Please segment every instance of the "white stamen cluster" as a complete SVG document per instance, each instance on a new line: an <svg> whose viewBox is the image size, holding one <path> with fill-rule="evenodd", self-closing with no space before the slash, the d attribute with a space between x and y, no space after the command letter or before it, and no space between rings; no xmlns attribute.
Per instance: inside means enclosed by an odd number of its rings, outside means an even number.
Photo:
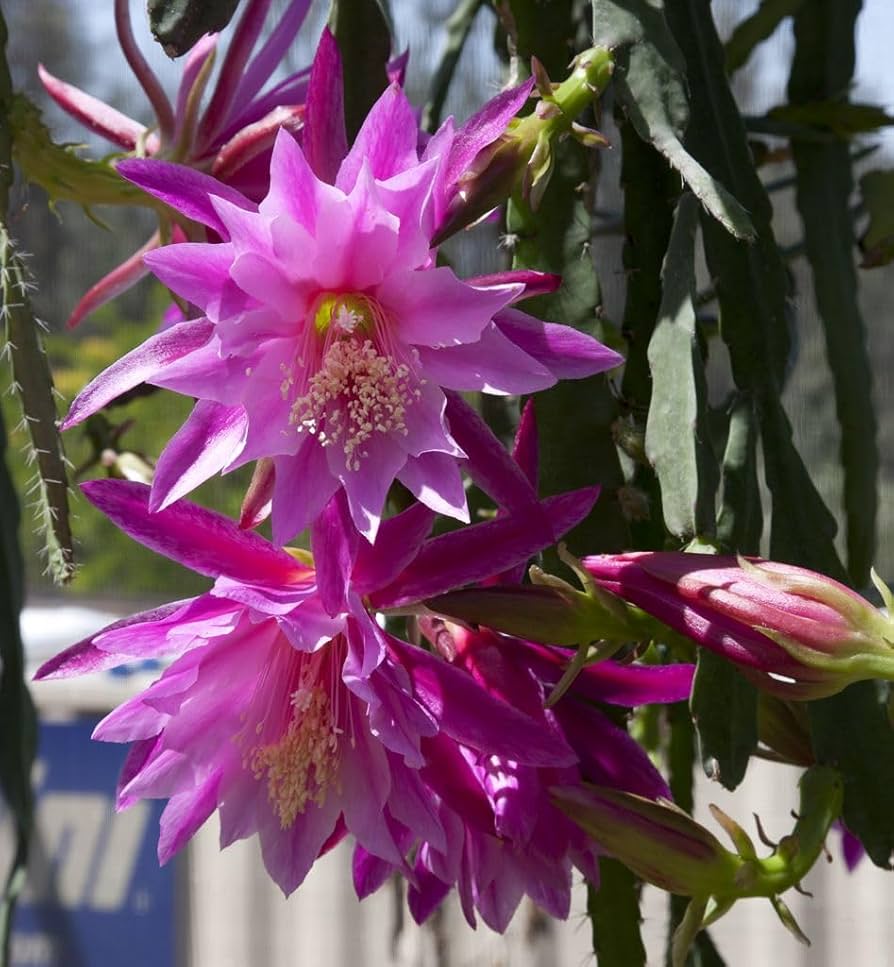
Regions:
<svg viewBox="0 0 894 967"><path fill-rule="evenodd" d="M312 674L302 674L299 686L291 696L292 713L287 728L277 742L253 747L244 762L257 780L266 780L269 799L284 829L289 828L310 803L323 806L329 785L336 779L339 765L339 737L342 731L337 724L337 713L326 689Z"/></svg>
<svg viewBox="0 0 894 967"><path fill-rule="evenodd" d="M381 351L379 343L387 343L386 320L379 318L381 311L369 300L349 296L365 309L359 312L340 301L332 305L325 332L326 346L320 366L305 382L304 391L291 406L289 421L297 430L315 436L324 447L339 445L344 449L347 467L355 471L360 469L362 459L368 455L367 442L376 434L409 433L405 420L408 406L421 397L419 384L410 366ZM284 394L295 380L288 372L283 386Z"/></svg>

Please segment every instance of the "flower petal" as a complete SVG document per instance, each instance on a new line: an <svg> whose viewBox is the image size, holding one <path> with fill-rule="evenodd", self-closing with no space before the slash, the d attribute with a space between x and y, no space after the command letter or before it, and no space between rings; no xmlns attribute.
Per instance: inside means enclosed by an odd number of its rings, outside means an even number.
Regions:
<svg viewBox="0 0 894 967"><path fill-rule="evenodd" d="M415 457L410 457L398 474L398 478L417 499L437 513L468 523L470 519L463 480L456 459L451 455L439 452L427 452Z"/></svg>
<svg viewBox="0 0 894 967"><path fill-rule="evenodd" d="M275 547L254 532L240 530L236 522L186 501L182 501L154 514L149 509L149 487L135 482L106 479L85 482L81 487L86 497L128 535L151 549L183 564L199 573L214 577L223 575L252 584L289 584L302 579L306 572L291 556Z"/></svg>
<svg viewBox="0 0 894 967"><path fill-rule="evenodd" d="M272 525L274 543L284 545L309 524L327 502L339 484L330 472L325 451L315 438L307 437L296 456L274 457L275 473L273 493Z"/></svg>
<svg viewBox="0 0 894 967"><path fill-rule="evenodd" d="M124 393L138 385L151 379L170 363L205 345L212 336L213 326L208 320L201 319L178 324L157 334L115 362L86 386L74 400L68 414L61 424L62 431L78 424Z"/></svg>
<svg viewBox="0 0 894 967"><path fill-rule="evenodd" d="M344 113L344 97L341 58L335 38L326 26L319 41L311 70L306 99L306 123L303 134L303 146L308 165L320 180L330 184L334 184L339 168L348 152Z"/></svg>
<svg viewBox="0 0 894 967"><path fill-rule="evenodd" d="M231 463L244 446L248 427L247 414L242 406L227 407L215 402L199 400L186 421L166 445L159 458L152 483L150 506L151 511L162 510L191 491Z"/></svg>

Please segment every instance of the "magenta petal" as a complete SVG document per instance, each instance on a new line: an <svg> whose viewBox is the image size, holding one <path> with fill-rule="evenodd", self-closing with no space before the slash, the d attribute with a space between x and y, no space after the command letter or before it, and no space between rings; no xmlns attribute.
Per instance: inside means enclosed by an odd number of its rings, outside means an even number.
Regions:
<svg viewBox="0 0 894 967"><path fill-rule="evenodd" d="M481 149L492 143L503 134L509 122L518 112L528 99L534 87L534 77L519 86L501 93L488 102L457 131L450 152L446 177L449 185L455 184L470 165Z"/></svg>
<svg viewBox="0 0 894 967"><path fill-rule="evenodd" d="M216 807L222 774L215 770L198 788L177 794L170 799L160 818L160 832L157 850L159 863L163 865L187 843L209 817Z"/></svg>
<svg viewBox="0 0 894 967"><path fill-rule="evenodd" d="M162 510L191 491L232 462L244 446L247 429L247 417L243 406L227 407L214 402L199 400L187 420L171 439L160 456L152 483L150 507L153 511Z"/></svg>
<svg viewBox="0 0 894 967"><path fill-rule="evenodd" d="M240 530L236 522L183 500L157 513L149 512L149 487L135 482L106 479L85 482L81 488L89 500L127 534L151 549L181 563L202 574L214 577L223 575L252 584L265 583L292 584L306 573L289 554L276 548L254 532Z"/></svg>
<svg viewBox="0 0 894 967"><path fill-rule="evenodd" d="M562 284L562 277L556 274L527 269L506 271L492 274L466 278L467 283L478 288L485 288L496 285L515 284L520 284L524 286L524 290L516 297L515 301L552 293L556 291Z"/></svg>
<svg viewBox="0 0 894 967"><path fill-rule="evenodd" d="M373 855L357 843L352 858L352 879L358 899L363 900L379 889L395 871L394 864Z"/></svg>
<svg viewBox="0 0 894 967"><path fill-rule="evenodd" d="M418 125L415 113L406 96L399 86L392 84L383 93L370 110L347 156L341 164L336 181L336 186L346 193L351 193L364 162L368 163L373 177L383 181L418 163L417 147L418 135Z"/></svg>
<svg viewBox="0 0 894 967"><path fill-rule="evenodd" d="M157 375L168 364L203 346L212 337L213 325L204 319L178 324L155 335L114 363L87 385L74 400L68 414L60 426L64 430L76 425L127 391Z"/></svg>
<svg viewBox="0 0 894 967"><path fill-rule="evenodd" d="M351 578L352 587L362 595L388 584L414 559L432 527L435 513L421 503L415 503L406 510L395 516L382 521L374 546L360 541Z"/></svg>
<svg viewBox="0 0 894 967"><path fill-rule="evenodd" d="M415 602L488 577L517 565L557 540L586 516L598 494L598 488L586 488L548 498L525 513L500 518L447 533L428 541L406 571L387 587L370 596L375 607L388 607Z"/></svg>
<svg viewBox="0 0 894 967"><path fill-rule="evenodd" d="M274 457L275 471L272 506L273 538L276 544L284 545L309 524L326 503L336 489L338 482L330 473L325 451L315 438L308 437L296 456Z"/></svg>
<svg viewBox="0 0 894 967"><path fill-rule="evenodd" d="M415 457L409 457L397 477L418 500L436 512L459 520L467 524L470 520L463 480L456 459L449 454L438 452L427 452Z"/></svg>
<svg viewBox="0 0 894 967"><path fill-rule="evenodd" d="M695 666L688 664L654 665L627 665L606 661L585 668L574 685L587 696L606 703L632 707L643 704L660 703L671 703L686 700L690 697Z"/></svg>
<svg viewBox="0 0 894 967"><path fill-rule="evenodd" d="M537 496L531 482L519 466L510 456L477 411L473 408L457 393L447 391L447 407L446 412L452 436L468 457L467 471L477 485L495 500L498 506L511 511L524 509L536 504Z"/></svg>
<svg viewBox="0 0 894 967"><path fill-rule="evenodd" d="M315 174L323 181L330 184L334 184L339 168L348 153L344 114L342 70L342 64L337 42L327 26L319 41L312 65L306 100L306 122L303 134L303 146L308 163Z"/></svg>
<svg viewBox="0 0 894 967"><path fill-rule="evenodd" d="M558 378L577 379L612 369L624 362L622 356L600 343L594 338L571 327L542 321L514 309L507 309L495 316L494 321L501 332L519 348L539 362Z"/></svg>
<svg viewBox="0 0 894 967"><path fill-rule="evenodd" d="M421 366L427 377L443 387L463 391L481 391L494 394L511 395L535 392L552 386L557 378L546 368L504 336L495 323L487 323L479 339L462 345L437 348L418 346Z"/></svg>
<svg viewBox="0 0 894 967"><path fill-rule="evenodd" d="M352 524L343 491L337 491L313 522L311 533L311 546L314 556L317 586L323 607L330 616L334 616L346 610L346 596L354 560L358 547L357 533Z"/></svg>
<svg viewBox="0 0 894 967"><path fill-rule="evenodd" d="M522 410L512 448L512 457L536 491L538 480L539 450L535 403L533 399L528 399Z"/></svg>
<svg viewBox="0 0 894 967"><path fill-rule="evenodd" d="M484 691L468 673L425 651L390 637L389 645L395 651L402 666L409 673L416 699L436 718L442 732L464 745L480 750L489 755L501 755L523 764L560 767L574 764L578 758L559 734L544 728L543 723L529 718L510 705Z"/></svg>
<svg viewBox="0 0 894 967"><path fill-rule="evenodd" d="M348 469L345 465L345 452L335 447L329 447L326 452L331 473L340 480L345 491L351 515L358 531L370 542L375 540L388 490L407 460L407 455L396 441L387 436L380 435L368 441L368 449L358 470Z"/></svg>
<svg viewBox="0 0 894 967"><path fill-rule="evenodd" d="M442 267L417 271L397 271L384 279L378 290L378 299L394 319L401 340L408 344L435 347L460 345L464 343L477 341L493 316L517 295L521 287L513 285L495 287L485 290L476 289L459 280L450 268Z"/></svg>
<svg viewBox="0 0 894 967"><path fill-rule="evenodd" d="M256 205L239 192L212 177L186 166L158 160L133 159L117 162L116 169L121 175L187 217L212 229L225 240L229 239L228 231L214 207L213 198L224 199L234 206L250 211L256 211Z"/></svg>

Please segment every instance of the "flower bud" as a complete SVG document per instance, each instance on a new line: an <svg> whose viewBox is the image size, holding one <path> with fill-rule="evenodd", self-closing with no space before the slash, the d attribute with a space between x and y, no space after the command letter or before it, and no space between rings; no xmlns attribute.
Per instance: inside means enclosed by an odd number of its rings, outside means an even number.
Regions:
<svg viewBox="0 0 894 967"><path fill-rule="evenodd" d="M786 698L814 698L834 694L855 680L874 678L894 679L894 622L855 592L826 576L799 567L767 561L687 553L642 552L588 557L582 563L599 586L634 604L679 633L735 662L762 688Z"/></svg>

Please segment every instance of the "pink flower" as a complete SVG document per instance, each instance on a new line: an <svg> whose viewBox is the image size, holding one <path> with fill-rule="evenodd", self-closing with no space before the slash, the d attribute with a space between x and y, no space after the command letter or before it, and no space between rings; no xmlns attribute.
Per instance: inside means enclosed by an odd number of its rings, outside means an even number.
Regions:
<svg viewBox="0 0 894 967"><path fill-rule="evenodd" d="M767 561L688 553L634 552L616 555L600 555L584 558L583 565L600 586L627 600L685 636L733 661L759 686L782 697L811 698L834 694L851 682L866 678L894 678L894 629L891 619L849 588L825 576L800 567Z"/></svg>
<svg viewBox="0 0 894 967"><path fill-rule="evenodd" d="M169 798L161 823L159 854L162 863L181 847L216 809L220 812L222 845L258 833L267 869L286 893L298 887L319 853L350 831L369 853L407 872L404 830L446 849L436 798L426 784L425 742L439 738L534 765L566 765L576 758L560 735L541 729L539 722L480 688L466 672L381 630L367 609L412 601L519 563L580 519L593 503L592 489L542 502L542 528L508 517L425 540L434 515L420 504L384 522L376 545L361 541L344 520L343 497L332 501L315 527L314 541L327 544L316 571L227 518L183 501L155 514L149 511L147 486L129 482L99 479L83 485L86 496L128 534L153 549L215 579L210 592L120 621L68 649L39 669L40 679L107 669L145 656L173 659L157 682L110 714L96 729L97 739L132 743L120 780L118 799L121 808L142 797Z"/></svg>
<svg viewBox="0 0 894 967"><path fill-rule="evenodd" d="M439 796L438 814L446 834L445 847L426 841L414 844L416 858L407 896L411 912L418 923L426 919L455 884L468 922L474 927L477 912L493 930L504 931L524 894L561 920L569 915L573 867L597 884L599 846L551 802L552 787L581 788L581 782L596 783L654 799L671 796L665 782L637 743L598 708L597 702L624 706L685 700L691 689L693 666L637 667L605 662L586 668L553 709L544 710L544 701L560 679L571 654L483 630L472 632L435 620L426 624L426 634L492 698L507 702L573 748L578 760L570 764L531 765L497 753L494 749L477 750L435 736L422 742L429 763L424 771L425 781ZM354 859L355 885L361 898L376 889L393 869L359 844Z"/></svg>
<svg viewBox="0 0 894 967"><path fill-rule="evenodd" d="M285 131L279 134L272 154L269 192L259 205L227 186L190 169L155 161L129 161L118 167L129 179L221 237L221 243L181 243L147 254L146 261L163 282L204 314L158 334L101 374L77 397L63 426L76 424L129 388L144 381L196 397L200 402L159 458L151 506L161 510L213 474L265 456L274 459L273 524L275 541L282 544L311 522L335 491L344 489L356 528L371 541L375 536L387 490L397 478L421 501L438 512L468 520L458 461L466 456L451 429L444 389L508 393L536 392L563 377L580 377L616 366L618 355L577 330L538 321L508 306L544 284L537 273L513 273L464 283L448 268L435 266L430 244L451 143L435 136L420 154L415 114L400 88L392 85L379 99L329 185L308 163L308 149L322 166L318 149L302 148Z"/></svg>
<svg viewBox="0 0 894 967"><path fill-rule="evenodd" d="M128 0L115 0L115 23L120 47L155 116L153 125L148 127L82 90L52 75L42 64L38 75L49 96L66 112L119 149L135 156L152 156L182 162L236 185L255 199L264 196L270 152L276 132L283 126L296 132L302 127L310 69L293 73L264 92L265 85L283 59L306 16L310 0L289 0L272 31L252 58L270 7L270 0L249 0L235 29L207 104L201 106L217 53L217 34L208 34L198 41L186 56L176 101L172 104L134 39ZM74 326L98 307L130 288L148 272L141 256L163 243L157 231L145 245L90 289L74 308L67 325Z"/></svg>

